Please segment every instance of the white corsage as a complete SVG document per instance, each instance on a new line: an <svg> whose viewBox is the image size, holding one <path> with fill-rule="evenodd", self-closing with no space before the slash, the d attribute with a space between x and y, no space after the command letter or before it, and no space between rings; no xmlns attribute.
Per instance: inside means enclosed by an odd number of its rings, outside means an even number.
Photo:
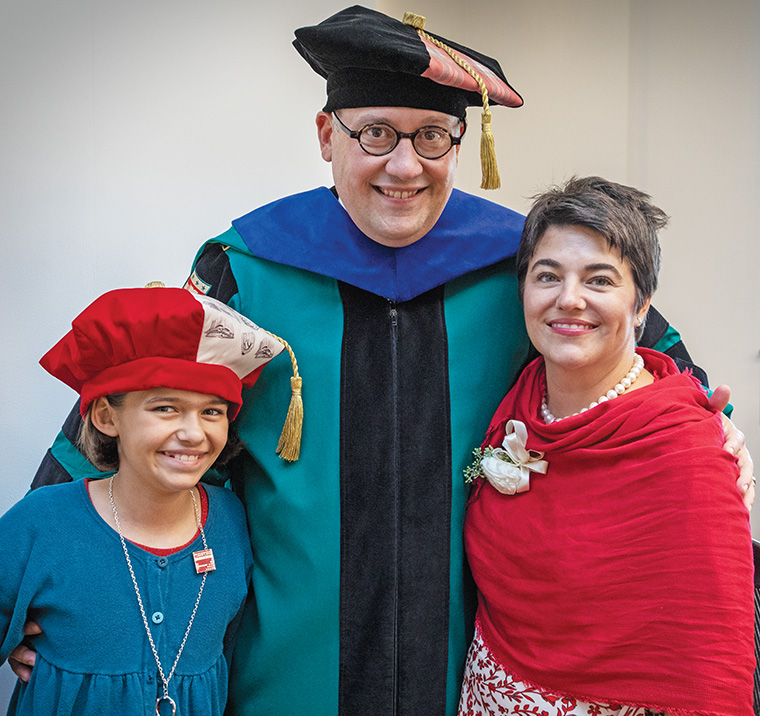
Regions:
<svg viewBox="0 0 760 716"><path fill-rule="evenodd" d="M542 459L545 453L526 449L528 433L525 424L517 420L511 420L506 423L506 433L501 448L486 447L485 449L478 448L473 451L475 458L474 464L464 470L467 483L484 476L498 492L509 495L528 491L530 486L530 471L546 474L548 462Z"/></svg>

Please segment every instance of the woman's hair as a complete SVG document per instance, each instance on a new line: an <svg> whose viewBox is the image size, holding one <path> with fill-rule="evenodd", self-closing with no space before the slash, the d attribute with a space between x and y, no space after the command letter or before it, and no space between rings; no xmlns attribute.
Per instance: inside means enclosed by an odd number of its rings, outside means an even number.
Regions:
<svg viewBox="0 0 760 716"><path fill-rule="evenodd" d="M89 407L86 415L82 422L77 441L79 449L90 462L101 471L111 471L118 470L119 465L118 444L118 438L104 434L93 425L91 417L94 401ZM213 466L221 466L237 455L241 451L243 444L234 427L234 423L230 423L227 441ZM111 406L117 409L122 407L127 393L119 393L105 396Z"/></svg>
<svg viewBox="0 0 760 716"><path fill-rule="evenodd" d="M636 291L636 311L640 309L656 290L660 265L660 246L656 233L667 224L668 218L663 211L651 203L651 197L637 189L592 176L583 178L572 177L564 186L556 186L541 194L535 196L533 205L527 216L516 258L519 296L522 301L528 266L540 240L550 226L581 226L594 231L604 237L610 249L616 250L631 267Z"/></svg>

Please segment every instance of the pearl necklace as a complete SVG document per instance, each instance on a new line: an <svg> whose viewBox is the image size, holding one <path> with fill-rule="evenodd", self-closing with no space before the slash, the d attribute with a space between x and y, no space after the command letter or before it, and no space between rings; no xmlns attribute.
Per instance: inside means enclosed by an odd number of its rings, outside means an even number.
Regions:
<svg viewBox="0 0 760 716"><path fill-rule="evenodd" d="M588 406L568 417L573 417L590 409L595 407L599 404L615 398L624 393L636 381L644 367L644 361L639 354L635 354L634 362L630 370L623 379L610 390ZM542 399L541 410L541 416L547 425L565 418L557 418L548 410L546 393Z"/></svg>
<svg viewBox="0 0 760 716"><path fill-rule="evenodd" d="M121 529L113 496L113 483L114 475L109 480L109 497L115 522L137 599L144 626L158 670L162 682L163 696L156 699L156 715L160 715L160 703L167 700L172 709L172 716L176 715L177 709L176 704L173 699L169 696L168 685L173 676L179 660L184 648L192 626L204 588L208 572L204 572L199 590L190 619L178 652L168 677L166 677L149 627L142 599L124 537ZM195 496L193 490L190 490L195 515L205 550L208 550L206 539Z"/></svg>

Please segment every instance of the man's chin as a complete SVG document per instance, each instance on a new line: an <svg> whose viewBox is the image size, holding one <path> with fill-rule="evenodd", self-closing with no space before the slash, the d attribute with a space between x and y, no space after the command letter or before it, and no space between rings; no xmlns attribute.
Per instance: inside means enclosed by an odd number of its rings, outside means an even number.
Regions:
<svg viewBox="0 0 760 716"><path fill-rule="evenodd" d="M428 231L411 233L407 232L381 232L383 233L375 232L372 234L367 233L368 238L381 245L393 248L401 248L412 244L421 239Z"/></svg>
<svg viewBox="0 0 760 716"><path fill-rule="evenodd" d="M376 221L364 222L366 226L357 225L363 233L378 244L394 248L399 248L410 245L424 237L432 228L433 224L421 223L418 216L401 216L389 217L387 221Z"/></svg>

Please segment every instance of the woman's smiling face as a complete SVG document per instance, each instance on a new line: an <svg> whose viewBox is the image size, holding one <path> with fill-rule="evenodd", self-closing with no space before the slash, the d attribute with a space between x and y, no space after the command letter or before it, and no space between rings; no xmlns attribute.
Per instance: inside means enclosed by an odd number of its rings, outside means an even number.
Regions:
<svg viewBox="0 0 760 716"><path fill-rule="evenodd" d="M648 310L649 300L637 312L636 307L636 289L630 264L622 260L619 253L611 249L602 235L586 227L574 225L552 225L544 232L529 263L523 297L527 330L534 345L545 358L548 370L553 367L569 370L588 370L594 374L614 373L621 365L624 374L629 368L635 345L635 328Z"/></svg>

